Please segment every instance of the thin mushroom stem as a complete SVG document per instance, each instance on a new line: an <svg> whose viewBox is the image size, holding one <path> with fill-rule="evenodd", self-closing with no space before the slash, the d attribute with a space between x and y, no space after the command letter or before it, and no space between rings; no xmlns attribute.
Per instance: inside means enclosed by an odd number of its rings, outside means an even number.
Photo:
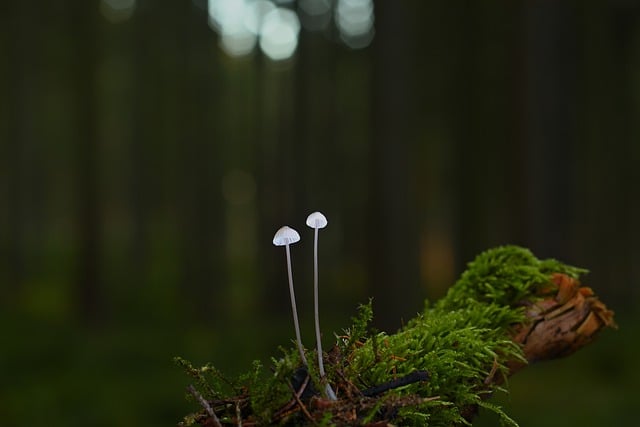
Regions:
<svg viewBox="0 0 640 427"><path fill-rule="evenodd" d="M314 305L315 325L317 352L319 371L321 381L325 383L325 391L329 399L333 400L337 400L335 393L328 382L326 380L326 374L324 368L319 318L319 313L318 268L318 242L319 228L315 226L314 245Z"/></svg>
<svg viewBox="0 0 640 427"><path fill-rule="evenodd" d="M314 245L314 305L315 327L318 360L319 372L322 378L326 377L323 363L322 350L321 337L319 319L319 307L318 274L318 238L319 232L318 228L315 228Z"/></svg>
<svg viewBox="0 0 640 427"><path fill-rule="evenodd" d="M289 285L291 302L293 315L294 325L296 336L297 345L302 361L305 366L309 366L308 365L304 352L302 344L296 304L295 295L293 284L293 279L291 263L291 257L290 253L289 244L285 245L286 252L288 272Z"/></svg>

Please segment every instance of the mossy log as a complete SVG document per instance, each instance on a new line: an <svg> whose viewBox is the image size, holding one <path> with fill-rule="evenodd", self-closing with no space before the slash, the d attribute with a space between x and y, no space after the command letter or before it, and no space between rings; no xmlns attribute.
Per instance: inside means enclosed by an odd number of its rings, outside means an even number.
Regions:
<svg viewBox="0 0 640 427"><path fill-rule="evenodd" d="M514 328L513 337L514 342L522 345L525 358L530 363L545 360L549 360L570 355L592 341L600 330L605 327L615 327L613 312L606 307L597 297L591 288L582 286L577 280L564 274L553 274L552 279L553 286L546 288L541 288L539 292L541 299L530 303L526 310L526 321ZM510 374L527 365L515 362L510 367Z"/></svg>
<svg viewBox="0 0 640 427"><path fill-rule="evenodd" d="M505 246L486 251L477 257L443 299L432 305L427 303L424 311L395 334L371 332L367 326L372 317L371 304L362 306L351 327L336 337L338 343L324 356L328 379L338 396L338 401L330 400L317 391L324 389L316 368L303 366L295 350L287 350L281 358L274 359L271 372L266 373L256 361L253 371L236 380L228 380L211 365L196 369L182 359L176 359L197 382L198 388L190 387L190 394L202 407L201 411L187 416L181 425L224 426L288 425L445 426L470 425L480 406L496 412L504 425L518 425L501 408L488 401L495 391L504 390L505 379L531 363L567 356L591 342L601 329L615 326L612 312L597 297L591 289L580 284L579 277L587 271L552 260L538 260L526 249L514 246Z"/></svg>

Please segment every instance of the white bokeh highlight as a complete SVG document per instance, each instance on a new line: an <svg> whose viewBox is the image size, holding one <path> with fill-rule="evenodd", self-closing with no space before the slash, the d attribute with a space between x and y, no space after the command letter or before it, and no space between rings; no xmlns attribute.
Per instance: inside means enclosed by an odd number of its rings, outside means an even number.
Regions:
<svg viewBox="0 0 640 427"><path fill-rule="evenodd" d="M260 34L260 46L262 51L272 60L285 60L292 56L296 49L298 44L298 36L300 29L300 23L296 14L291 10L282 8L278 8L265 15Z"/></svg>
<svg viewBox="0 0 640 427"><path fill-rule="evenodd" d="M323 31L326 37L334 39L332 27L335 22L338 38L343 43L353 49L368 47L374 37L374 5L372 0L300 0L296 2L292 0L208 0L207 5L210 27L220 36L219 43L224 52L233 57L241 57L253 53L257 47L269 58L274 61L283 61L293 57L298 46L301 26L312 32ZM136 0L101 0L105 1L123 2Z"/></svg>

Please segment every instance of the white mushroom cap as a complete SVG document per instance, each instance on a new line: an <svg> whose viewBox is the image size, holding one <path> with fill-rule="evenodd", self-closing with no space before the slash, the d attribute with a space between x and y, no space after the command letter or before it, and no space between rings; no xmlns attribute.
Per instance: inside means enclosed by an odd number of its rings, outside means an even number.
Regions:
<svg viewBox="0 0 640 427"><path fill-rule="evenodd" d="M309 215L306 221L306 223L309 227L314 228L323 228L327 226L328 222L325 216L321 213L317 211Z"/></svg>
<svg viewBox="0 0 640 427"><path fill-rule="evenodd" d="M274 246L283 246L295 243L300 240L300 236L296 230L287 226L283 226L278 230L274 236L273 241Z"/></svg>

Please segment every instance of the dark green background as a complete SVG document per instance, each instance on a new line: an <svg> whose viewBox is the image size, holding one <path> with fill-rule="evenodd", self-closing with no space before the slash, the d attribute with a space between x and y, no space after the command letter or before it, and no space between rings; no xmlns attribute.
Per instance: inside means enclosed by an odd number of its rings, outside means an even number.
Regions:
<svg viewBox="0 0 640 427"><path fill-rule="evenodd" d="M439 298L477 252L498 244L513 243L530 247L539 257L554 257L592 270L586 281L618 315L619 332L608 331L593 345L567 359L529 368L511 379L512 395L500 399L522 426L588 425L632 425L638 403L638 316L640 261L640 9L635 2L476 2L376 1L374 42L363 50L351 50L338 42L334 30L323 34L302 31L296 57L276 64L258 53L239 59L229 58L217 47L217 35L208 28L204 2L139 0L131 19L110 24L93 0L10 1L0 5L0 424L4 426L171 426L195 406L182 399L188 380L170 361L177 354L199 364L210 361L227 373L242 372L254 358L266 361L293 338L283 249L271 246L272 234L285 223L299 230L303 240L291 248L305 345L313 346L312 295L312 232L303 224L307 214L320 209L330 222L320 235L321 307L325 346L348 323L358 304L373 296L377 328L393 331L422 308L424 298ZM477 423L493 426L498 421L483 413Z"/></svg>

